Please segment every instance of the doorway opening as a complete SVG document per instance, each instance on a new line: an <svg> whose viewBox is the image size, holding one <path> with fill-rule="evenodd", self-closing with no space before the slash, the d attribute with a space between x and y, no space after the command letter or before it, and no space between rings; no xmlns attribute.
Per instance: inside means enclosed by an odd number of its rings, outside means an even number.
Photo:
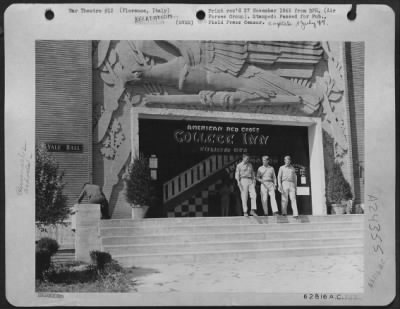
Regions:
<svg viewBox="0 0 400 309"><path fill-rule="evenodd" d="M316 117L306 117L264 114L255 114L224 112L194 111L177 109L135 108L132 113L132 151L136 156L140 153L157 161L157 167L151 171L155 180L160 201L159 212L154 216L184 217L188 216L221 216L221 185L227 178L235 187L234 174L236 166L240 161L244 152L249 153L255 172L261 164L261 156L268 155L271 159L270 163L274 168L276 176L286 154L290 155L297 174L298 184L297 201L300 215L326 215L324 170L321 120ZM241 209L234 202L238 195L232 194L228 215L241 215ZM258 197L257 206L258 214L263 215L258 184L257 186ZM276 196L280 208L280 192ZM288 209L290 215L290 203ZM269 208L269 214L273 213Z"/></svg>
<svg viewBox="0 0 400 309"><path fill-rule="evenodd" d="M195 120L147 119L139 119L139 129L140 135L139 152L158 161L157 168L153 175L157 188L159 201L162 201L162 207L169 217L202 216L222 216L221 201L224 183L230 187L228 216L242 215L240 196L234 176L236 164L240 161L243 153L248 153L255 172L262 165L261 157L267 154L270 158L270 165L274 168L276 176L286 154L290 155L297 174L299 193L297 197L298 209L301 214L312 214L308 134L307 126L287 126L245 123L235 124L227 122L219 122ZM260 198L260 185L257 181L256 189L257 195L257 213L264 215ZM275 194L280 209L280 193ZM269 215L273 212L269 204ZM291 214L290 206L287 211Z"/></svg>

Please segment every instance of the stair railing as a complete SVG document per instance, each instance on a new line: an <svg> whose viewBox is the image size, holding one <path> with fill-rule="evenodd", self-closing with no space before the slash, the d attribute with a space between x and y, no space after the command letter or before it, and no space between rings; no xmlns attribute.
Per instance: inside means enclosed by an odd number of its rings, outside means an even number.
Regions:
<svg viewBox="0 0 400 309"><path fill-rule="evenodd" d="M163 184L163 197L164 203L178 196L189 189L193 187L204 180L210 176L223 169L228 165L238 160L238 156L232 155L213 155L200 162L176 176Z"/></svg>

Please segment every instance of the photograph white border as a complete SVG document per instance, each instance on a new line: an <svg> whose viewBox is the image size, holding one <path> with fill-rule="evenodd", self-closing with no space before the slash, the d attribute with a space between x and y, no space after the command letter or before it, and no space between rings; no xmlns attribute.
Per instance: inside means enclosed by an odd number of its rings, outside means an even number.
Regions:
<svg viewBox="0 0 400 309"><path fill-rule="evenodd" d="M251 305L384 305L390 303L395 295L395 108L394 53L395 36L394 27L394 13L389 6L381 5L357 5L357 20L349 21L346 17L351 5L312 5L316 7L335 7L337 12L329 19L329 26L310 29L266 28L260 25L237 26L233 25L208 25L197 21L191 26L178 26L174 23L158 24L134 24L131 16L80 14L69 14L69 8L92 7L113 7L117 10L120 5L94 4L14 4L5 11L5 124L6 234L6 294L8 301L14 305L89 305ZM61 297L41 297L35 291L34 243L35 239L34 204L35 90L35 41L43 39L52 40L76 40L127 39L143 40L194 39L193 32L196 40L252 40L347 41L365 41L365 172L366 210L365 277L376 275L373 288L369 288L365 280L365 291L361 298L337 301L303 301L303 294L211 293L167 293L163 294L139 293L116 294L108 293L63 293ZM125 7L169 7L174 15L191 19L199 9L207 10L210 5L124 4ZM377 209L381 231L384 265L380 269L381 257L375 252L376 244L371 238L371 231L367 223L372 209ZM23 195L18 195L16 190L21 176L21 157L32 162L31 172L26 176L28 189ZM230 4L234 7L283 7L286 5L248 5ZM55 20L49 21L44 18L44 13L50 7L55 13ZM286 7L310 7L298 4ZM227 7L227 5L215 5L211 7Z"/></svg>

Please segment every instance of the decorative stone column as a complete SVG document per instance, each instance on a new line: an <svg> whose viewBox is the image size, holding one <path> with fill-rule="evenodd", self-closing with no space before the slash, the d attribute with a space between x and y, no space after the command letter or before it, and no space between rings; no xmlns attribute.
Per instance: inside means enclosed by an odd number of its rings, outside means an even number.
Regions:
<svg viewBox="0 0 400 309"><path fill-rule="evenodd" d="M101 248L99 230L99 226L101 215L100 208L100 204L79 204L74 206L76 210L76 219L75 252L75 260L79 261L90 262L90 251L96 250L100 250Z"/></svg>
<svg viewBox="0 0 400 309"><path fill-rule="evenodd" d="M310 165L311 188L312 210L312 215L327 215L327 209L325 191L325 178L324 159L323 146L322 127L320 119L315 120L315 124L308 126L308 141L309 145Z"/></svg>

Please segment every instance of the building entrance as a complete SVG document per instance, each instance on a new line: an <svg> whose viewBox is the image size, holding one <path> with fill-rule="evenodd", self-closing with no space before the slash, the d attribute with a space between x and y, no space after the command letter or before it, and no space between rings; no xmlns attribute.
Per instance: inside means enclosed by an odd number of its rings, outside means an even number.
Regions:
<svg viewBox="0 0 400 309"><path fill-rule="evenodd" d="M268 155L277 175L285 155L290 155L297 174L298 184L297 203L300 214L312 214L311 196L310 163L307 127L301 126L269 125L264 124L220 122L189 120L139 119L139 151L147 157L151 157L157 161L157 168L151 172L157 184L159 197L165 216L220 216L223 212L221 208L221 199L224 192L223 183L232 184L228 215L241 215L241 207L234 178L234 173L236 165L241 159L243 153L249 153L256 173L261 164L261 156ZM263 216L263 211L260 196L260 185L256 184L258 213ZM276 197L280 209L280 194L277 190ZM287 211L291 213L290 203Z"/></svg>

